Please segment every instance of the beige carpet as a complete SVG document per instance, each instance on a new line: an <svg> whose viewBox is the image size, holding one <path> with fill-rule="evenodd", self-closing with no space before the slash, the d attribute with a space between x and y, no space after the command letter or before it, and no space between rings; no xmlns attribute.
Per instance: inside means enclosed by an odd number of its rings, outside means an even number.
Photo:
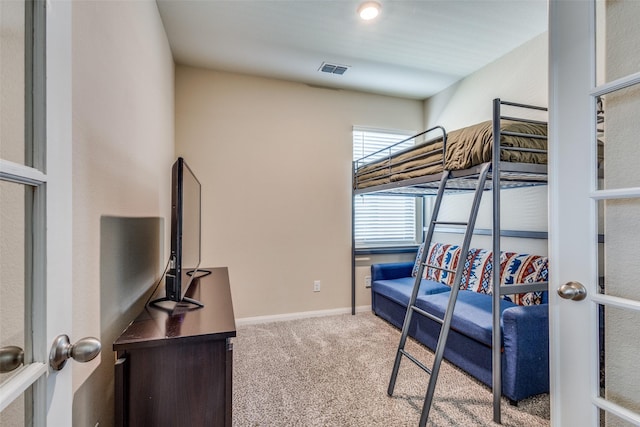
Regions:
<svg viewBox="0 0 640 427"><path fill-rule="evenodd" d="M233 423L235 427L258 426L417 426L429 377L407 359L403 358L393 398L386 393L400 331L371 313L360 313L355 316L344 315L242 326L238 327L238 336L234 340L233 398ZM428 426L497 426L492 420L492 397L491 390L460 370L445 362L442 366ZM521 402L518 407L513 407L504 399L502 407L502 424L506 426L549 426L549 395L539 395ZM406 348L430 367L433 353L410 340Z"/></svg>

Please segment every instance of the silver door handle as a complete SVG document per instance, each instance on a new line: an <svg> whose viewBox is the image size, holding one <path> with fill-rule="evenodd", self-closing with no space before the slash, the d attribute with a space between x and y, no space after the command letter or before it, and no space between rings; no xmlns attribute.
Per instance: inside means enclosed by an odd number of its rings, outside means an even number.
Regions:
<svg viewBox="0 0 640 427"><path fill-rule="evenodd" d="M15 346L6 346L0 348L0 373L5 373L10 372L16 369L23 364L24 360L24 352L22 348Z"/></svg>
<svg viewBox="0 0 640 427"><path fill-rule="evenodd" d="M586 288L582 284L578 282L571 281L562 285L557 291L558 295L563 298L575 301L580 301L585 299L587 294Z"/></svg>
<svg viewBox="0 0 640 427"><path fill-rule="evenodd" d="M63 334L55 338L50 352L49 361L51 367L55 370L59 370L63 368L70 357L79 362L87 362L94 359L101 352L101 342L96 338L88 337L78 340L75 344L71 344L68 336Z"/></svg>

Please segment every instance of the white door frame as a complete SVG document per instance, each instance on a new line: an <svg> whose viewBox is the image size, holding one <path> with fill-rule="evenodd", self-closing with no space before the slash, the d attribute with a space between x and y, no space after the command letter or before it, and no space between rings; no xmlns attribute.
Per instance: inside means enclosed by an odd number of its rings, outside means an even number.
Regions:
<svg viewBox="0 0 640 427"><path fill-rule="evenodd" d="M553 273L550 277L550 330L551 424L559 426L598 426L600 407L634 424L640 423L639 415L600 397L599 370L598 306L604 304L638 310L640 306L637 302L599 294L597 201L611 198L640 196L640 189L598 190L596 139L596 96L640 81L640 73L596 88L596 1L551 0L549 6L549 142L549 255ZM561 285L571 281L581 282L587 290L587 298L581 302L561 299L556 292Z"/></svg>
<svg viewBox="0 0 640 427"><path fill-rule="evenodd" d="M594 51L592 47L593 27L590 1L551 0L549 5L549 256L552 269L549 286L551 424L559 426L596 426L597 410L591 403L593 388L591 370L595 362L592 357L597 354L590 342L596 337L595 324L595 311L588 299L578 302L561 299L555 291L564 283L576 280L586 286L588 295L596 293L597 263L594 247L597 234L596 216L586 183L595 182L593 169L574 166L591 164L592 154L584 144L579 150L580 143L588 144L593 138L595 117L587 95L595 81L592 69ZM582 212L568 221L567 212ZM584 233L588 229L594 233Z"/></svg>
<svg viewBox="0 0 640 427"><path fill-rule="evenodd" d="M33 188L33 201L27 204L26 219L32 234L24 240L30 254L26 270L25 293L30 314L25 320L25 334L30 335L25 353L29 355L25 365L9 380L1 386L0 408L8 405L32 385L30 396L33 404L27 402L25 410L34 417L25 421L36 426L72 426L72 370L54 371L49 367L49 351L54 338L60 334L71 334L72 303L71 174L71 2L56 0L45 0L27 4L26 13L33 13L33 21L29 17L25 31L26 69L28 82L24 90L33 92L34 98L26 96L25 122L31 127L25 139L34 148L28 162L32 167L0 159L0 171L4 179Z"/></svg>
<svg viewBox="0 0 640 427"><path fill-rule="evenodd" d="M47 186L47 265L46 273L47 283L47 329L46 333L47 353L57 335L66 334L73 338L72 317L73 298L72 289L72 132L72 2L61 0L47 0L46 27L46 102L47 174L49 178ZM47 386L46 424L50 426L72 426L72 403L73 399L72 366L68 366L60 371L50 371Z"/></svg>

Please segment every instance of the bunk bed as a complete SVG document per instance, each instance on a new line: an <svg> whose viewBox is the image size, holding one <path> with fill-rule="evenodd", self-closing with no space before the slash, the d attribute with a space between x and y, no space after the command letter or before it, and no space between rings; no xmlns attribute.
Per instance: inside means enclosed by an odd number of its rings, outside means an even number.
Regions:
<svg viewBox="0 0 640 427"><path fill-rule="evenodd" d="M355 195L371 193L386 194L384 193L423 195L435 194L443 170L455 171L454 177L459 178L457 185L462 185L462 190L468 189L467 180L477 178L479 165L493 161L493 134L500 134L500 177L518 186L524 183L535 183L546 182L546 141L547 127L545 122L536 120L511 117L498 117L496 121L487 121L448 133L439 125L355 161L353 182ZM428 139L404 150L394 151L395 147L402 145L408 140L420 138L433 133L440 133L437 137ZM501 101L499 105L506 105L532 109L540 108Z"/></svg>
<svg viewBox="0 0 640 427"><path fill-rule="evenodd" d="M401 151L396 149L402 142L355 161L353 167L353 188L354 202L357 195L372 194L383 194L442 197L439 193L473 191L481 185L480 193L491 191L493 197L492 208L493 224L491 229L493 254L501 254L501 236L507 235L519 237L546 238L546 233L531 233L500 229L500 194L502 189L536 185L547 185L547 139L546 108L504 101L496 98L493 102L493 120L449 132L439 125L409 138L423 140L412 147ZM493 326L492 348L493 362L493 413L495 422L500 423L500 400L502 387L500 357L500 307L501 297L507 294L548 291L548 282L505 286L494 286L492 310ZM356 252L354 240L352 255L352 313L355 313L355 274ZM389 391L392 393L400 357L397 357ZM500 269L496 268L492 273L493 283L500 283ZM504 115L502 110L515 111L514 115ZM403 328L402 348L406 333ZM434 231L430 230L429 242Z"/></svg>

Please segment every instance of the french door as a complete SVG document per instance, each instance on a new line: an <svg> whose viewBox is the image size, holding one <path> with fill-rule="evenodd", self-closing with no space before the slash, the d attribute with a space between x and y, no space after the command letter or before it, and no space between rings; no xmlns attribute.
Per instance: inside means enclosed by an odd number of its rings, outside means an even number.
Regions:
<svg viewBox="0 0 640 427"><path fill-rule="evenodd" d="M550 288L552 426L640 426L640 268L637 255L640 250L640 92L640 2L634 0L551 0L549 13L550 67L550 254L553 271Z"/></svg>
<svg viewBox="0 0 640 427"><path fill-rule="evenodd" d="M0 87L0 250L0 366L0 425L15 426L70 426L72 401L71 369L57 371L49 366L50 350L55 337L62 334L71 334L72 281L71 224L71 3L62 1L0 1L1 48Z"/></svg>

